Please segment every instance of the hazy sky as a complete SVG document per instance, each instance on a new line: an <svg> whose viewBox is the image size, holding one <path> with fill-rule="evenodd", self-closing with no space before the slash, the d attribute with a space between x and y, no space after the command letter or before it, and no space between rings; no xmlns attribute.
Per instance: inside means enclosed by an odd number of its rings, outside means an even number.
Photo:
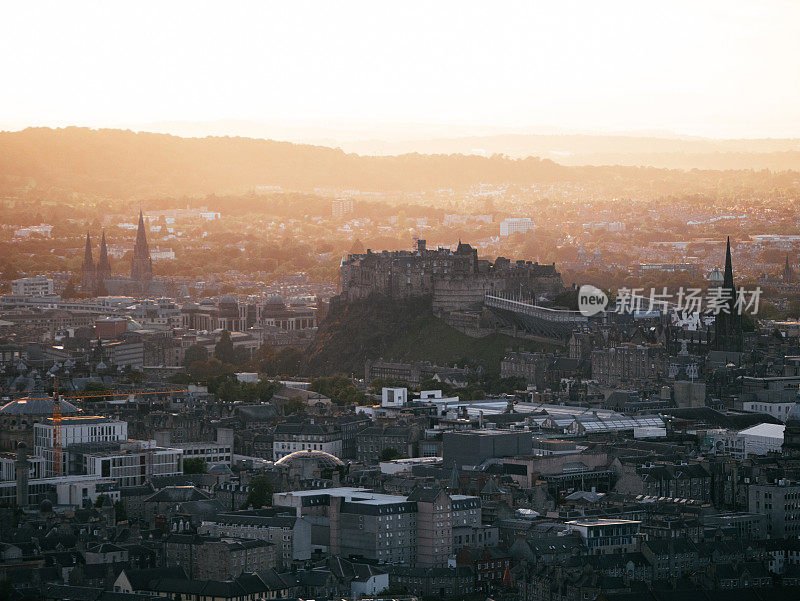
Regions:
<svg viewBox="0 0 800 601"><path fill-rule="evenodd" d="M267 122L334 124L365 122L442 123L619 131L663 129L681 133L726 137L800 137L800 1L588 1L414 1L204 2L105 0L101 2L12 0L0 3L0 127L59 125L133 126L156 121L202 121L240 119Z"/></svg>

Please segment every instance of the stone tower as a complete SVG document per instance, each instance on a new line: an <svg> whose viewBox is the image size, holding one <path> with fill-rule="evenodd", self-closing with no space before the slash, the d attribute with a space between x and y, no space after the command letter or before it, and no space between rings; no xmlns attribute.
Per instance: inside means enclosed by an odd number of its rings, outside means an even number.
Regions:
<svg viewBox="0 0 800 601"><path fill-rule="evenodd" d="M152 261L150 255L147 241L144 221L141 209L140 212L137 235L134 247L133 256L131 260L131 272L130 279L146 287L152 279Z"/></svg>
<svg viewBox="0 0 800 601"><path fill-rule="evenodd" d="M87 232L85 247L85 253L83 263L81 269L81 286L84 291L94 291L96 275L95 265L93 260L90 235Z"/></svg>

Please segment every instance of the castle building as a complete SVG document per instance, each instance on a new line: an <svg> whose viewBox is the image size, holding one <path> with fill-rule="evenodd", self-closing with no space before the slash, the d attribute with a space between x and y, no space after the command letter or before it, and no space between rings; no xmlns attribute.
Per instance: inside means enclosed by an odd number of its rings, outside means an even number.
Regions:
<svg viewBox="0 0 800 601"><path fill-rule="evenodd" d="M391 298L406 298L431 296L434 312L439 314L455 311L479 310L486 294L513 294L535 299L543 295L553 295L563 290L563 282L554 264L541 264L528 261L513 261L499 256L494 262L478 259L477 250L468 244L459 242L456 251L447 248L427 249L425 240L418 240L415 250L391 252L351 254L342 262L340 273L340 298L346 302L376 294Z"/></svg>
<svg viewBox="0 0 800 601"><path fill-rule="evenodd" d="M727 242L726 257L723 282L721 289L727 299L723 307L715 317L714 325L713 346L715 350L734 352L743 352L743 344L742 316L736 303L737 292L733 281L730 241L729 236Z"/></svg>
<svg viewBox="0 0 800 601"><path fill-rule="evenodd" d="M146 235L145 226L141 209L139 219L137 234L131 264L130 279L135 282L139 283L143 288L147 286L152 279L152 262L149 251Z"/></svg>

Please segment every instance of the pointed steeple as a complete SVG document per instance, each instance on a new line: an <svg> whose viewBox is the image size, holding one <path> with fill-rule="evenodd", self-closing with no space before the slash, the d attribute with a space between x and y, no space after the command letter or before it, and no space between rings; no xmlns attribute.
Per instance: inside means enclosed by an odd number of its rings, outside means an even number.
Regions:
<svg viewBox="0 0 800 601"><path fill-rule="evenodd" d="M722 289L727 297L727 308L718 312L714 318L714 350L741 352L743 348L742 318L736 303L737 297L737 291L734 284L730 240L728 236L727 243L725 265Z"/></svg>
<svg viewBox="0 0 800 601"><path fill-rule="evenodd" d="M732 270L731 248L730 243L730 238L728 235L727 240L727 244L725 264L723 284L723 288L731 291L735 290L734 286Z"/></svg>
<svg viewBox="0 0 800 601"><path fill-rule="evenodd" d="M85 250L84 261L83 263L84 267L91 267L92 271L94 269L93 254L92 255L91 240L90 235L87 231L85 246Z"/></svg>
<svg viewBox="0 0 800 601"><path fill-rule="evenodd" d="M145 285L152 280L152 263L148 246L144 221L142 212L140 208L140 213L137 234L133 254L131 261L131 279L141 284Z"/></svg>
<svg viewBox="0 0 800 601"><path fill-rule="evenodd" d="M106 241L105 234L103 231L102 235L99 258L97 265L97 276L98 280L103 280L111 278L111 270Z"/></svg>
<svg viewBox="0 0 800 601"><path fill-rule="evenodd" d="M85 247L84 259L81 268L81 286L84 291L94 291L95 277L96 272L92 254L90 233L87 233Z"/></svg>

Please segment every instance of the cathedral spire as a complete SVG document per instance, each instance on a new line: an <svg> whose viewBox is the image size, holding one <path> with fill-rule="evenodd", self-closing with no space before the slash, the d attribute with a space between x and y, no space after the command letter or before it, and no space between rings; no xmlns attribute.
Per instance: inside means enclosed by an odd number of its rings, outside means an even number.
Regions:
<svg viewBox="0 0 800 601"><path fill-rule="evenodd" d="M84 291L93 291L95 280L95 265L93 260L90 235L87 231L84 258L81 268L81 286Z"/></svg>
<svg viewBox="0 0 800 601"><path fill-rule="evenodd" d="M111 268L108 253L105 235L103 230L101 241L100 252L97 267L97 276L98 280L103 280L111 278Z"/></svg>
<svg viewBox="0 0 800 601"><path fill-rule="evenodd" d="M742 316L737 305L737 291L734 284L731 253L730 236L727 240L724 277L721 289L726 298L725 303L726 307L716 314L714 320L714 349L726 351L743 352Z"/></svg>
<svg viewBox="0 0 800 601"><path fill-rule="evenodd" d="M138 223L136 243L138 245L142 245L147 246L146 235L145 223L144 223L142 210L140 209L139 221Z"/></svg>
<svg viewBox="0 0 800 601"><path fill-rule="evenodd" d="M94 267L90 235L87 231L85 246L84 262L83 263L84 267L90 267L93 271Z"/></svg>
<svg viewBox="0 0 800 601"><path fill-rule="evenodd" d="M727 240L727 244L725 264L723 286L724 289L733 291L735 290L734 286L732 270L731 248L730 243L730 238L728 235Z"/></svg>
<svg viewBox="0 0 800 601"><path fill-rule="evenodd" d="M131 279L143 285L148 284L152 279L152 263L148 246L144 221L142 212L140 208L140 213L136 239L133 254L131 261Z"/></svg>

